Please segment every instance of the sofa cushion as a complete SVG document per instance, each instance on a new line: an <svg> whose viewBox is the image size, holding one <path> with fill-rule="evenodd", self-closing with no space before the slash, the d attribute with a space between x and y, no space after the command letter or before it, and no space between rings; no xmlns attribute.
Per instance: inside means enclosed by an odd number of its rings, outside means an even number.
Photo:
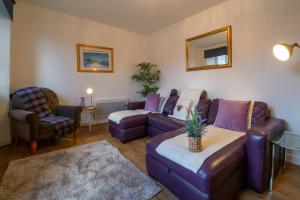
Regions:
<svg viewBox="0 0 300 200"><path fill-rule="evenodd" d="M134 127L146 125L147 118L145 114L139 114L135 115L123 118L119 123L117 123L111 120L109 120L110 124L114 124L116 126L121 129L126 129Z"/></svg>
<svg viewBox="0 0 300 200"><path fill-rule="evenodd" d="M201 119L206 121L205 122L208 120L207 119L207 118L210 105L211 101L210 99L200 99L198 104L197 107L198 113L199 111L201 115Z"/></svg>
<svg viewBox="0 0 300 200"><path fill-rule="evenodd" d="M147 97L145 106L145 110L147 110L153 112L157 112L158 110L160 98L160 94L159 94L151 93L153 94L149 94Z"/></svg>
<svg viewBox="0 0 300 200"><path fill-rule="evenodd" d="M179 120L163 115L159 113L150 113L147 115L148 119L148 126L151 126L161 130L166 131L175 130L180 128L184 126L185 126L185 122L181 120Z"/></svg>
<svg viewBox="0 0 300 200"><path fill-rule="evenodd" d="M70 118L60 116L50 115L40 119L40 122L42 122L46 124L48 123L52 126L54 130L57 135L64 135L72 132L74 127L74 120Z"/></svg>
<svg viewBox="0 0 300 200"><path fill-rule="evenodd" d="M202 94L205 91L202 89L190 89L186 90L183 90L180 94L180 98L183 99L189 99L193 102L192 103L191 107L197 106L198 103Z"/></svg>
<svg viewBox="0 0 300 200"><path fill-rule="evenodd" d="M170 115L170 117L174 117L174 118L186 121L188 118L190 113L189 112L191 109L192 104L192 100L190 99L183 99L179 98L174 109L173 115Z"/></svg>
<svg viewBox="0 0 300 200"><path fill-rule="evenodd" d="M265 121L269 116L269 109L267 104L263 102L255 101L253 108L252 114L251 125L259 125L265 122Z"/></svg>
<svg viewBox="0 0 300 200"><path fill-rule="evenodd" d="M149 111L142 109L138 109L136 110L127 110L119 111L111 113L108 117L108 120L112 121L118 124L120 124L120 123L123 119L131 117L137 115L145 115L149 113Z"/></svg>
<svg viewBox="0 0 300 200"><path fill-rule="evenodd" d="M269 109L268 105L264 102L259 101L255 101L254 104L252 113L251 124L252 126L262 124L269 116ZM210 103L209 108L207 114L206 123L209 124L214 124L218 111L219 103L219 99L213 99Z"/></svg>
<svg viewBox="0 0 300 200"><path fill-rule="evenodd" d="M167 100L171 94L171 89L163 89L161 88L155 93L160 94L161 99L160 100L159 105L158 112L162 113L163 112L163 108ZM163 98L163 102L162 100Z"/></svg>
<svg viewBox="0 0 300 200"><path fill-rule="evenodd" d="M228 129L234 131L246 131L247 129L247 121L250 103L250 101L240 101L222 100L222 98L219 102L218 114L217 115L215 123L215 126L222 128Z"/></svg>
<svg viewBox="0 0 300 200"><path fill-rule="evenodd" d="M166 115L172 115L177 102L179 98L179 96L170 96L167 100L163 108L163 114Z"/></svg>
<svg viewBox="0 0 300 200"><path fill-rule="evenodd" d="M161 96L159 100L158 112L162 113L163 109L163 107L167 99L168 98L164 97Z"/></svg>
<svg viewBox="0 0 300 200"><path fill-rule="evenodd" d="M164 141L156 148L156 152L161 155L186 168L192 171L196 174L199 170L205 161L209 158L215 153L219 151L228 145L241 138L245 136L246 133L234 131L226 129L220 128L211 125L206 127L206 133L202 137L202 151L196 153L190 151L188 147L189 139L186 133L181 134L177 136Z"/></svg>
<svg viewBox="0 0 300 200"><path fill-rule="evenodd" d="M214 124L215 122L218 111L219 103L219 99L213 99L210 104L207 116L207 124Z"/></svg>

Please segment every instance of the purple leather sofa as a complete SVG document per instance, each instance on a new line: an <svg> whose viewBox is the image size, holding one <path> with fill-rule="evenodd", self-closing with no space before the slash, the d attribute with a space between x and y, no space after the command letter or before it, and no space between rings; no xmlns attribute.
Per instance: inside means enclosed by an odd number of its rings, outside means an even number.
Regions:
<svg viewBox="0 0 300 200"><path fill-rule="evenodd" d="M260 102L255 102L252 118L252 128L248 130L246 135L240 139L222 149L206 160L200 169L196 174L158 154L155 150L158 145L163 141L169 138L174 137L185 132L181 122L171 122L169 118L158 114L152 114L148 115L148 124L147 128L149 133L157 136L152 138L147 144L146 162L148 174L152 177L157 180L181 199L233 199L236 194L246 185L258 192L262 192L266 189L270 175L270 139L279 136L284 130L285 126L283 120L269 117L269 113L267 104ZM205 98L200 101L198 108L207 120L207 124L214 124L218 110L218 98L211 101ZM277 151L277 159L275 165L279 166L279 160L280 148ZM160 131L166 131L161 135Z"/></svg>
<svg viewBox="0 0 300 200"><path fill-rule="evenodd" d="M183 121L173 119L166 116L173 114L173 111L179 97L177 95L177 90L172 88L170 96L167 100L164 106L163 110L163 114L159 113L150 113L146 115L143 114L127 117L121 120L119 124L118 124L113 121L109 120L109 131L112 136L117 138L123 143L125 143L138 138L144 137L148 135L152 137L165 132L178 129L185 125ZM132 102L128 104L128 110L144 109L145 105L145 102ZM201 99L206 99L208 94L204 91L200 98Z"/></svg>

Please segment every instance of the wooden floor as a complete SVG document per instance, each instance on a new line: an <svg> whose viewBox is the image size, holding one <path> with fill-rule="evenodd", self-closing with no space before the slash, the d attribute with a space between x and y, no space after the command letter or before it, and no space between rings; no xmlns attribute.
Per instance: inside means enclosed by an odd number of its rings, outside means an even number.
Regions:
<svg viewBox="0 0 300 200"><path fill-rule="evenodd" d="M130 160L147 175L145 164L145 145L148 139L149 138L145 138L133 141L126 144L122 144L117 140L108 134L107 125L98 125L94 126L91 134L86 127L81 128L80 133L80 138L75 142L73 142L72 138L63 138L51 145L47 144L39 145L38 154L40 154L79 145L88 143L99 140L106 140L114 146L119 149L122 154ZM300 199L300 168L288 164L285 174L280 173L276 178L274 182L274 190L272 193L266 192L263 194L258 194L249 189L243 190L237 199L246 200L272 199L275 200L292 200ZM0 182L10 161L26 157L31 155L28 146L25 144L20 144L16 145L14 144L0 148ZM171 192L164 188L162 192L155 197L156 200L177 199Z"/></svg>

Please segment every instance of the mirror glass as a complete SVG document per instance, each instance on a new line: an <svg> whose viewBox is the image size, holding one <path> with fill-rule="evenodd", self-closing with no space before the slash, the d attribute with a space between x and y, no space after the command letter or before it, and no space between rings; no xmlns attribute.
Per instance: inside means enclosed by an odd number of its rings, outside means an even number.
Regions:
<svg viewBox="0 0 300 200"><path fill-rule="evenodd" d="M187 71L190 71L206 69L213 69L220 68L231 67L231 57L232 53L231 44L231 26L213 31L205 34L190 38L186 40L186 47Z"/></svg>

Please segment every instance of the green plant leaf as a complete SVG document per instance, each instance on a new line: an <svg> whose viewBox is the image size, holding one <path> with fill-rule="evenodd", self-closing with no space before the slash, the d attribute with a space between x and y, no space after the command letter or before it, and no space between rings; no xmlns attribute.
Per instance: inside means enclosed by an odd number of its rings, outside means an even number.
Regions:
<svg viewBox="0 0 300 200"><path fill-rule="evenodd" d="M141 91L138 91L139 94L144 97L151 93L155 93L158 89L158 88L157 84L160 79L160 70L157 70L157 66L148 62L142 62L144 63L140 63L136 66L138 67L138 72L132 76L132 79L140 83L142 83L141 84L143 88Z"/></svg>

